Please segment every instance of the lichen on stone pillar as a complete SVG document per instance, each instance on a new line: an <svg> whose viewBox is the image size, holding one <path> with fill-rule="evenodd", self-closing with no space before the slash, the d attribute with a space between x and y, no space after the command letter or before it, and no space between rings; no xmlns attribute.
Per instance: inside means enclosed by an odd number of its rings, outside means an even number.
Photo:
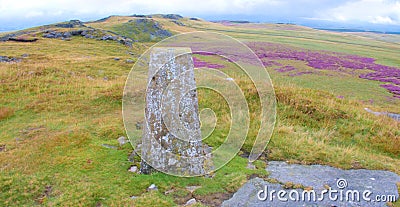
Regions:
<svg viewBox="0 0 400 207"><path fill-rule="evenodd" d="M146 97L145 117L143 134L141 148L142 161L141 166L141 172L146 174L150 173L156 169L171 174L185 176L201 175L206 172L204 147L201 139L198 103L193 61L190 48L168 47L154 47L150 53L150 57Z"/></svg>

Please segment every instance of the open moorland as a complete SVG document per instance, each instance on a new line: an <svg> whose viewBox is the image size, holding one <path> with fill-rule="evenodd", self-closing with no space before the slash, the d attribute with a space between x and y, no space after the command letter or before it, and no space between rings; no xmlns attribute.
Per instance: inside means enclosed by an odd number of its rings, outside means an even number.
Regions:
<svg viewBox="0 0 400 207"><path fill-rule="evenodd" d="M209 22L195 18L184 18L177 15L159 15L113 16L91 22L71 21L0 34L0 206L169 206L184 205L191 197L199 201L196 206L217 206L229 198L250 178L259 177L268 181L267 160L277 160L303 164L321 164L346 169L376 169L392 171L400 175L400 122L384 115L376 115L365 110L400 114L400 36L357 33L343 33L323 31L290 24L263 24L223 22ZM254 162L255 169L247 168L249 154L260 124L257 120L260 108L256 91L245 79L234 79L242 89L249 104L251 121L248 137L239 154L225 166L211 175L203 177L181 178L159 173L144 175L129 170L140 166L140 157L136 157L130 144L121 144L117 138L126 137L121 110L124 85L129 72L142 53L158 41L173 35L193 31L205 31L222 33L240 40L255 52L271 76L277 98L277 119L274 132L267 148L260 158ZM218 118L218 128L204 141L214 148L221 144L229 131L229 108L219 95L207 90L198 90L200 108L212 108ZM198 53L193 55L195 67L217 69L229 73L230 62L209 54ZM151 184L156 184L158 191L147 190Z"/></svg>

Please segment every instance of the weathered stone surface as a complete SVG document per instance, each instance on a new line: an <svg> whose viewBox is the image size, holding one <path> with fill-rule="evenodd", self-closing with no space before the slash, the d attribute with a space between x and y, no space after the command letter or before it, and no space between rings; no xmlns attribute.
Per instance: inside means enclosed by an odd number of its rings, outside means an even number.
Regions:
<svg viewBox="0 0 400 207"><path fill-rule="evenodd" d="M180 15L176 14L164 14L160 16L164 17L162 18L175 19L176 20L184 18Z"/></svg>
<svg viewBox="0 0 400 207"><path fill-rule="evenodd" d="M62 36L64 38L69 38L73 35L69 32L64 32Z"/></svg>
<svg viewBox="0 0 400 207"><path fill-rule="evenodd" d="M398 198L398 194L396 182L400 182L400 176L392 172L376 170L367 170L363 169L357 170L344 170L327 166L317 165L306 165L288 164L284 162L271 161L266 170L271 173L269 177L277 180L281 183L269 183L259 178L255 178L249 181L234 194L232 198L224 202L221 206L312 206L386 206L386 202L369 202L360 198L360 201L352 200L349 201L337 199L336 201L330 200L328 194L325 195L324 200L320 201L311 201L307 200L303 201L281 201L276 197L271 201L268 196L265 201L260 200L257 195L260 190L265 190L265 186L268 186L268 192L283 190L282 184L290 182L296 184L300 184L306 187L312 187L320 199L322 190L329 188L340 191L341 190L345 193L349 190L353 191L356 190L362 194L366 190L372 191L370 198L374 199L376 195L394 195ZM339 189L336 183L338 179L346 179L348 185L344 189ZM304 191L301 189L296 189L300 194ZM288 192L293 189L284 189Z"/></svg>
<svg viewBox="0 0 400 207"><path fill-rule="evenodd" d="M101 37L101 40L113 40L114 41L118 39L118 37L117 36L107 35L103 35L105 36Z"/></svg>
<svg viewBox="0 0 400 207"><path fill-rule="evenodd" d="M105 30L93 29L86 27L88 29L80 29L72 30L65 32L60 32L52 29L48 29L44 31L43 32L42 37L47 38L52 38L66 40L71 40L72 35L73 36L81 36L90 39L95 39L105 41L114 41L125 45L126 46L132 47L134 41L136 40L133 40L124 36L119 35L110 31ZM10 41L17 36L17 32L16 34L12 34L1 37L0 36L0 41ZM73 27L67 27L69 28L73 28L76 26L71 26ZM35 41L38 39L34 40Z"/></svg>
<svg viewBox="0 0 400 207"><path fill-rule="evenodd" d="M71 35L74 36L82 35L80 34L84 31L80 30L73 30L75 31L71 31Z"/></svg>
<svg viewBox="0 0 400 207"><path fill-rule="evenodd" d="M83 37L90 39L94 39L96 37L90 34L87 34Z"/></svg>
<svg viewBox="0 0 400 207"><path fill-rule="evenodd" d="M199 175L205 173L203 146L201 141L200 124L198 113L198 101L194 76L194 67L189 48L153 48L150 58L148 86L146 96L145 120L144 127L144 134L142 140L142 158L145 162L141 163L141 173L149 173L151 168L146 163L161 171L179 175Z"/></svg>
<svg viewBox="0 0 400 207"><path fill-rule="evenodd" d="M79 20L71 20L68 22L55 24L56 27L67 28L71 28L84 26L84 24Z"/></svg>
<svg viewBox="0 0 400 207"><path fill-rule="evenodd" d="M0 41L9 41L9 39L17 35L15 34L8 34L10 35L5 35L0 37Z"/></svg>
<svg viewBox="0 0 400 207"><path fill-rule="evenodd" d="M272 184L267 182L260 178L255 178L250 180L246 183L234 194L232 198L228 200L223 202L221 206L226 207L237 207L246 206L250 207L263 206L291 206L283 203L279 205L279 203L277 202L260 201L257 196L258 191L263 189L264 187L263 186L267 185L269 190L275 190L277 191L283 189L279 184Z"/></svg>
<svg viewBox="0 0 400 207"><path fill-rule="evenodd" d="M43 35L44 38L58 38L62 37L63 33L54 31L46 31Z"/></svg>
<svg viewBox="0 0 400 207"><path fill-rule="evenodd" d="M20 58L10 57L4 56L0 56L0 62L9 62L7 63L14 62L20 62L21 60Z"/></svg>
<svg viewBox="0 0 400 207"><path fill-rule="evenodd" d="M131 47L132 47L134 41L130 39L126 38L121 38L123 39L119 39L118 42L126 46Z"/></svg>

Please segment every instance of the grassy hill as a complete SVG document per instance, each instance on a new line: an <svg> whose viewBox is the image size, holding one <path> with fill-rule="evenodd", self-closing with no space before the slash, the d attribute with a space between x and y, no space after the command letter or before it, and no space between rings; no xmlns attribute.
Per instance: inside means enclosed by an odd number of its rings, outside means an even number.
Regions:
<svg viewBox="0 0 400 207"><path fill-rule="evenodd" d="M265 160L285 160L293 163L314 164L325 164L346 169L352 168L383 169L400 174L400 123L386 116L376 116L365 111L366 107L374 110L400 113L400 99L395 90L389 90L381 85L399 86L396 81L400 81L400 44L373 36L322 31L295 25L277 24L261 24L222 22L208 22L201 19L162 15L137 16L113 16L92 22L67 22L24 30L7 35L8 41L0 42L0 55L15 59L0 63L0 195L0 206L130 206L168 206L181 205L193 197L202 203L197 205L215 206L226 199L251 177L256 176L268 179ZM139 157L127 160L133 149L129 145L119 146L117 138L125 135L121 112L122 93L126 78L135 61L148 48L157 41L171 35L191 31L212 31L229 35L242 41L255 51L263 62L271 76L274 85L278 103L278 118L271 142L262 157L255 163L257 170L246 169L247 155L252 146L258 124L253 121L248 138L239 155L227 165L209 177L181 178L158 173L151 175L140 175L127 171L132 165L139 165ZM200 107L214 107L222 119L227 116L226 106L216 103L219 96L199 90ZM222 141L229 126L227 122L223 122L220 129L207 140L208 145L216 146ZM195 55L202 61L225 64L222 60L209 56ZM253 120L257 115L258 106L255 100L250 105ZM256 94L249 89L247 96L250 100L256 99ZM158 191L145 190L153 183L157 185ZM201 186L192 192L186 186ZM115 146L116 149L104 147L104 144ZM28 43L20 40L33 40Z"/></svg>

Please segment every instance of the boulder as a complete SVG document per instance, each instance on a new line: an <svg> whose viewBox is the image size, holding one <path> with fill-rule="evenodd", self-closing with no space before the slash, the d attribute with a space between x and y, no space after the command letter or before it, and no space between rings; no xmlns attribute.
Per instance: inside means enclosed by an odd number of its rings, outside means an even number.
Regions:
<svg viewBox="0 0 400 207"><path fill-rule="evenodd" d="M99 39L103 40L107 40L105 41L109 40L113 40L114 41L118 39L118 37L116 36L109 35L105 35Z"/></svg>
<svg viewBox="0 0 400 207"><path fill-rule="evenodd" d="M47 38L59 38L63 37L64 33L60 32L55 32L57 31L48 30L50 31L45 31L45 32L42 36L42 37Z"/></svg>
<svg viewBox="0 0 400 207"><path fill-rule="evenodd" d="M69 38L73 35L69 32L64 32L66 33L63 33L62 37L65 38Z"/></svg>
<svg viewBox="0 0 400 207"><path fill-rule="evenodd" d="M56 27L67 28L72 28L77 27L84 26L84 25L81 21L77 20L71 20L68 22L55 24Z"/></svg>
<svg viewBox="0 0 400 207"><path fill-rule="evenodd" d="M171 19L179 20L177 19L182 19L183 17L181 15L175 14L168 14L164 15L160 15L164 18Z"/></svg>
<svg viewBox="0 0 400 207"><path fill-rule="evenodd" d="M71 35L74 36L82 35L80 34L84 31L80 30L73 30L75 31L71 31Z"/></svg>
<svg viewBox="0 0 400 207"><path fill-rule="evenodd" d="M84 36L85 38L94 39L94 36L90 34L87 34Z"/></svg>

